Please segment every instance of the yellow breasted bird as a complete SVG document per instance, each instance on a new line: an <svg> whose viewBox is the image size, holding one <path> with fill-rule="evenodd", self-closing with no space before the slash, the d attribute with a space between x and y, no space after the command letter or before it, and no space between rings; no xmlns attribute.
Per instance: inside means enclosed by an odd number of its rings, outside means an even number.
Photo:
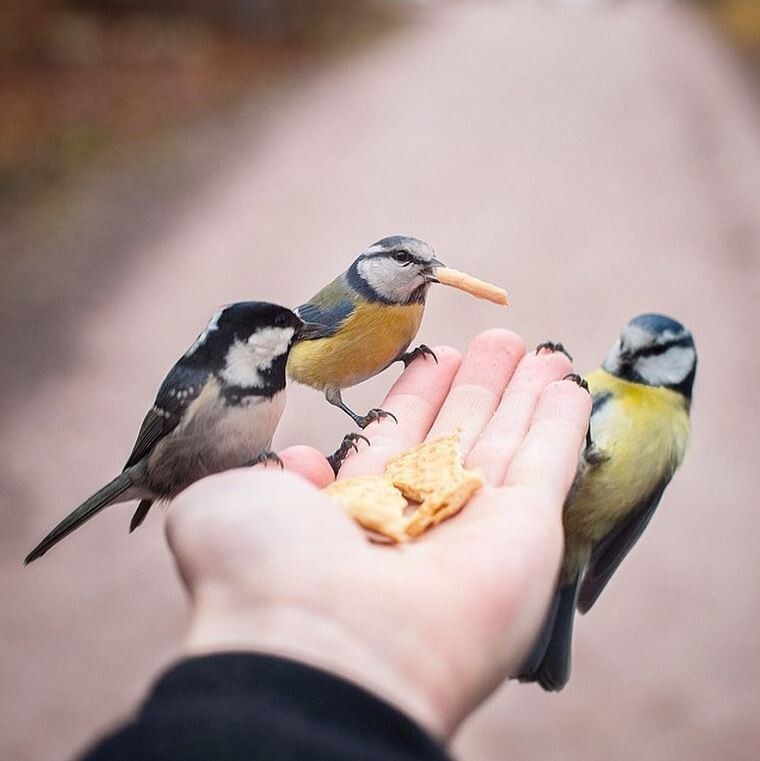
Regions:
<svg viewBox="0 0 760 761"><path fill-rule="evenodd" d="M667 316L646 313L630 321L598 370L586 377L593 402L589 434L574 483L564 508L565 551L557 590L542 631L518 678L522 681L536 681L547 691L560 691L570 678L572 631L575 609L584 614L592 607L618 567L647 526L671 478L682 461L690 437L690 407L697 362L694 338L684 326Z"/></svg>
<svg viewBox="0 0 760 761"><path fill-rule="evenodd" d="M417 356L434 355L430 349L423 345L411 351L406 351L419 330L430 283L436 283L435 268L443 266L427 243L412 237L392 236L378 241L365 250L347 270L295 311L304 320L326 326L315 338L295 344L290 353L287 366L288 375L294 380L323 391L327 401L345 411L360 428L390 413L374 408L365 415L358 415L343 402L340 391L370 378L398 360L407 364Z"/></svg>

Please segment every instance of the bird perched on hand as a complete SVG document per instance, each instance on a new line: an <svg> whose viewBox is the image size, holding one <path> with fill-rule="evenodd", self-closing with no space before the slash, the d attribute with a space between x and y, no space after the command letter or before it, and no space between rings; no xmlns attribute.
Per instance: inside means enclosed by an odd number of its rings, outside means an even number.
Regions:
<svg viewBox="0 0 760 761"><path fill-rule="evenodd" d="M564 508L565 551L557 591L542 631L518 678L522 681L536 681L547 691L560 691L569 679L571 667L571 641L575 608L584 614L591 608L614 573L647 526L671 478L682 461L690 435L690 407L697 360L692 334L682 325L669 317L646 313L630 321L600 367L586 378L593 402L587 446L581 456L577 475Z"/></svg>
<svg viewBox="0 0 760 761"><path fill-rule="evenodd" d="M365 250L344 273L295 310L302 319L323 324L324 329L308 341L300 342L292 349L286 370L292 379L323 391L327 401L345 411L361 429L388 413L376 408L363 415L356 414L342 401L341 390L355 385L377 374L396 361L408 363L417 356L428 354L434 356L431 350L423 345L409 352L407 350L419 329L430 284L437 282L434 268L443 266L427 243L413 237L393 236L378 241Z"/></svg>
<svg viewBox="0 0 760 761"><path fill-rule="evenodd" d="M278 458L269 448L285 404L286 362L293 340L309 335L321 326L308 325L289 309L265 302L240 302L225 307L213 316L203 332L171 370L160 387L154 404L144 419L135 444L122 473L98 491L59 523L26 557L25 564L35 560L75 529L109 505L136 499L141 500L130 525L131 532L143 521L153 502L171 499L193 482L214 473Z"/></svg>

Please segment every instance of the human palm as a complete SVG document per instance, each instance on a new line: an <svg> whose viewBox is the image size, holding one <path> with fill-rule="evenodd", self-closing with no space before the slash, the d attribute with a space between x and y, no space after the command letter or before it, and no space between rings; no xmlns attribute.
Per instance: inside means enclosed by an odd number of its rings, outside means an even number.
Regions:
<svg viewBox="0 0 760 761"><path fill-rule="evenodd" d="M175 500L168 518L168 537L181 574L191 594L194 609L186 648L193 654L226 649L256 650L291 657L346 677L394 703L438 736L449 736L467 714L519 666L539 628L553 589L562 549L561 512L588 426L591 399L575 383L560 380L572 369L564 354L526 354L521 339L506 330L492 330L475 337L463 359L453 348L436 347L437 362L419 358L398 378L381 407L399 418L381 420L365 429L371 445L348 458L338 477L382 472L389 457L422 441L459 430L466 467L481 469L488 483L457 517L413 542L394 547L373 545L335 503L318 490L333 478L325 457L310 447L292 447L280 453L287 472L261 468L231 471L196 483Z"/></svg>

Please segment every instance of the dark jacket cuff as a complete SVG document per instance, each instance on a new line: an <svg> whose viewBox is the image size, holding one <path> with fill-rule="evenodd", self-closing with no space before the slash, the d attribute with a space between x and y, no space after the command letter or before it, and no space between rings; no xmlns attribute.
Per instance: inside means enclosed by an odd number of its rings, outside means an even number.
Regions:
<svg viewBox="0 0 760 761"><path fill-rule="evenodd" d="M428 761L445 761L449 758L443 748L407 716L389 704L352 683L315 668L283 658L247 652L229 652L185 660L166 672L156 683L136 719L99 743L82 761L116 761L139 758L148 761L250 761L257 759L279 761L365 759L369 761Z"/></svg>

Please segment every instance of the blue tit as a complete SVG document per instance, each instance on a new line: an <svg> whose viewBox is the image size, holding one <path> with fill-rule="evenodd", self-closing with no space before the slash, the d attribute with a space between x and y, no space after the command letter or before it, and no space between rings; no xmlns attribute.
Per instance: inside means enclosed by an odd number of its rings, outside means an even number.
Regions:
<svg viewBox="0 0 760 761"><path fill-rule="evenodd" d="M144 520L153 502L171 499L193 482L213 473L266 461L279 459L269 448L285 404L286 360L293 341L309 335L323 326L306 325L291 309L263 302L240 302L223 308L213 316L205 329L171 370L160 387L154 403L144 419L132 451L121 474L104 486L60 522L26 557L25 564L37 559L74 530L109 505L135 499L140 501L129 528L131 532Z"/></svg>
<svg viewBox="0 0 760 761"><path fill-rule="evenodd" d="M427 243L412 237L392 236L378 241L365 250L347 270L295 311L303 320L324 325L324 330L314 338L296 344L290 354L287 366L288 375L294 380L324 392L326 399L349 415L360 428L389 413L376 408L359 416L342 401L341 390L358 384L381 372L396 361L408 363L417 356L434 355L426 345L407 352L419 329L430 284L437 282L434 268L443 266Z"/></svg>
<svg viewBox="0 0 760 761"><path fill-rule="evenodd" d="M593 404L587 445L581 457L577 474L564 508L565 551L557 591L542 631L518 678L522 681L536 681L547 691L560 691L570 678L572 629L575 609L584 614L591 608L628 552L639 538L652 517L664 491L682 461L690 435L690 407L697 362L694 338L684 326L667 316L646 313L630 321L598 370L586 377Z"/></svg>

